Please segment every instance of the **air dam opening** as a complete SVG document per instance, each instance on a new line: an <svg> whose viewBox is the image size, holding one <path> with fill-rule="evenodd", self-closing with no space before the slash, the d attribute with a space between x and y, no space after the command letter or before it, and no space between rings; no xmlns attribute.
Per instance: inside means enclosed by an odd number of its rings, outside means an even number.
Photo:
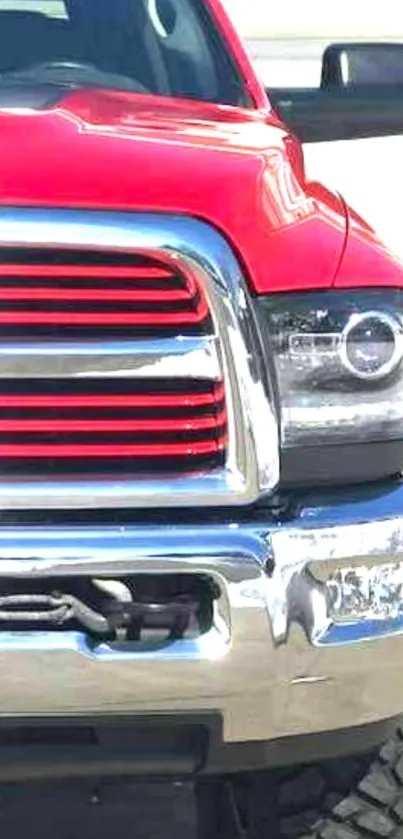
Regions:
<svg viewBox="0 0 403 839"><path fill-rule="evenodd" d="M148 715L146 720L139 718L114 720L113 723L105 721L79 721L63 720L46 722L39 720L1 722L0 731L0 782L5 783L32 780L52 780L73 778L116 777L121 782L124 777L137 776L183 775L196 772L202 768L206 761L212 736L220 736L220 720L207 717L194 720L186 717L156 718Z"/></svg>
<svg viewBox="0 0 403 839"><path fill-rule="evenodd" d="M193 640L208 632L213 626L214 602L221 594L214 581L204 575L190 574L140 574L113 579L83 577L79 576L33 579L18 579L8 578L0 581L0 632L58 632L75 631L84 632L90 643L104 642L130 645L144 643L149 644L181 640Z"/></svg>

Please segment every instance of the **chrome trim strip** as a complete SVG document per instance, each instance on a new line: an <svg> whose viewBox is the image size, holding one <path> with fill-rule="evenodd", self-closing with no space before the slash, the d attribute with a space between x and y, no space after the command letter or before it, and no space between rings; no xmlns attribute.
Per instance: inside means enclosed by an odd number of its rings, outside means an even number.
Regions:
<svg viewBox="0 0 403 839"><path fill-rule="evenodd" d="M217 339L213 337L199 338L184 338L162 339L157 342L142 340L135 342L118 342L114 341L99 343L89 341L85 343L25 344L0 344L0 379L9 378L83 378L129 377L134 379L145 378L202 378L212 380L221 379L221 369L217 348Z"/></svg>
<svg viewBox="0 0 403 839"><path fill-rule="evenodd" d="M207 473L195 473L189 476L161 477L151 480L139 478L134 481L124 479L117 475L94 481L77 480L53 481L10 479L0 482L0 510L49 510L70 509L81 510L85 509L158 508L173 509L179 507L189 507L231 505L241 503L245 489L242 477L234 475L229 478L226 470L218 469Z"/></svg>
<svg viewBox="0 0 403 839"><path fill-rule="evenodd" d="M213 578L220 591L211 632L193 641L176 641L158 649L109 644L89 645L83 633L0 633L1 712L3 716L39 716L95 714L130 714L219 712L223 718L226 742L255 741L343 728L398 715L403 709L403 683L399 674L403 651L403 609L400 595L397 621L392 625L387 621L397 590L383 586L373 593L378 607L384 595L383 613L376 619L350 607L348 620L339 619L326 585L341 562L352 566L358 558L360 568L396 568L395 581L401 580L403 564L403 484L384 488L378 497L361 494L345 502L341 496L323 497L321 507L307 497L293 519L274 522L266 515L251 523L156 525L117 527L0 527L0 573L2 590L6 590L7 577L36 579L78 575L115 579L131 573L203 573ZM322 561L320 578L314 578L311 547L315 546L314 558Z"/></svg>
<svg viewBox="0 0 403 839"><path fill-rule="evenodd" d="M248 299L246 284L240 266L226 240L208 224L188 217L163 214L50 209L1 208L0 213L0 247L65 248L132 252L166 260L194 277L204 286L212 314L217 342L217 356L219 367L225 381L229 436L226 462L223 468L212 473L204 472L186 478L126 480L117 476L114 480L84 481L73 476L50 483L32 480L0 482L0 509L129 507L230 506L249 504L275 488L279 477L279 456L278 431L273 397L260 350L260 338ZM204 354L194 360L193 376L202 376L208 367L207 358ZM0 358L0 372L7 359L3 354ZM54 358L56 371L59 356ZM69 355L68 365L74 365Z"/></svg>
<svg viewBox="0 0 403 839"><path fill-rule="evenodd" d="M15 633L0 633L0 654L14 651L16 647L23 652L48 651L74 652L94 660L115 662L120 661L127 663L142 662L146 659L151 662L160 660L161 652L155 649L122 651L104 642L95 647L87 642L85 636L81 633L69 631L62 634L39 632L21 634L17 641ZM225 635L217 627L213 627L208 633L196 639L172 642L164 651L163 657L165 662L186 660L193 661L219 660L226 655L227 642Z"/></svg>

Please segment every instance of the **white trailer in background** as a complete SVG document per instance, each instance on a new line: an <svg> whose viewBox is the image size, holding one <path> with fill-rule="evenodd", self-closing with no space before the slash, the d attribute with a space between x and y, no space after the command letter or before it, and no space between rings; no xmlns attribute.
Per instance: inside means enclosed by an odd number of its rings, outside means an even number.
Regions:
<svg viewBox="0 0 403 839"><path fill-rule="evenodd" d="M321 0L288 0L282 3L277 3L272 0L222 0L225 6L245 38L279 38L283 40L298 38L319 38L387 39L403 38L403 5L393 0L385 0L371 4L364 0L340 0L333 4L325 3Z"/></svg>

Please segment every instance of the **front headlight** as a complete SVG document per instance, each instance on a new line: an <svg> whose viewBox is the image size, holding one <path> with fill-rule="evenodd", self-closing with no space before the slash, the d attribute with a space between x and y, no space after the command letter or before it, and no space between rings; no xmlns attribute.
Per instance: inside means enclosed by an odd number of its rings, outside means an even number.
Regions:
<svg viewBox="0 0 403 839"><path fill-rule="evenodd" d="M398 473L403 467L403 293L398 290L348 291L321 293L283 294L261 298L257 301L258 315L265 338L268 361L274 361L277 386L282 448L282 478L284 482L328 483L374 479Z"/></svg>

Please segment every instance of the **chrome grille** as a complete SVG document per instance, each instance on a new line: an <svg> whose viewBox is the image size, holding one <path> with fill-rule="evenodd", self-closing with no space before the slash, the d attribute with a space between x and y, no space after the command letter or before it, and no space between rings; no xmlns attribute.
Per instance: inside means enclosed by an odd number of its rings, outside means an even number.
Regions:
<svg viewBox="0 0 403 839"><path fill-rule="evenodd" d="M262 364L258 334L248 306L248 294L239 264L226 241L208 225L185 217L151 214L5 208L0 210L0 508L19 509L214 506L251 503L275 487L278 477L278 437L270 387Z"/></svg>

